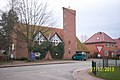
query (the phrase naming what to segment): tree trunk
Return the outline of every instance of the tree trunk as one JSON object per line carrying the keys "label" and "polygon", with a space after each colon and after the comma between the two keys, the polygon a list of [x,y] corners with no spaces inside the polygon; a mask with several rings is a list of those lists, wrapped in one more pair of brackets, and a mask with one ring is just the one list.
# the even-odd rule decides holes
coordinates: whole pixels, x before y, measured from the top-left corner
{"label": "tree trunk", "polygon": [[28,60],[32,60],[31,59],[32,48],[32,46],[33,48],[32,43],[27,42],[27,47],[28,45],[27,49],[28,47]]}

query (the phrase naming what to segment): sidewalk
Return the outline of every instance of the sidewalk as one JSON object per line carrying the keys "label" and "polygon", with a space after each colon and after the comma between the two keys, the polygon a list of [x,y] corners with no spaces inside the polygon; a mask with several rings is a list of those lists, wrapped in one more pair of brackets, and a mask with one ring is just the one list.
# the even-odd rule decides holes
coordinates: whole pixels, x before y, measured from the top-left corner
{"label": "sidewalk", "polygon": [[77,80],[103,80],[105,79],[101,79],[91,76],[89,73],[88,75],[89,69],[82,70],[78,69],[80,70],[75,70],[73,73],[74,78]]}
{"label": "sidewalk", "polygon": [[39,65],[43,65],[56,64],[60,64],[71,63],[75,63],[75,61],[70,60],[66,60],[60,61],[62,60],[42,60],[44,61],[40,61],[30,62],[19,61],[15,61],[11,64],[12,63],[7,63],[0,65],[0,68],[15,67],[26,66],[32,66]]}

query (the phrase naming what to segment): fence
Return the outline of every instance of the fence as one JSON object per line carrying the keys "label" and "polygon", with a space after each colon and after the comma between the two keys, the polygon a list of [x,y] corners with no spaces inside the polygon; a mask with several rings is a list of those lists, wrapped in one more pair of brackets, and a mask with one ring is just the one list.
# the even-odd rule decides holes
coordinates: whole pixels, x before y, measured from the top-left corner
{"label": "fence", "polygon": [[120,66],[120,60],[114,59],[112,59],[114,60],[105,58],[103,59],[95,59],[94,61],[96,62],[96,66],[99,67],[103,67],[116,66]]}
{"label": "fence", "polygon": [[115,66],[120,66],[120,60],[115,59],[115,60],[110,59],[106,58],[103,59],[98,59],[92,60],[92,71],[96,76],[96,72],[102,70],[106,70],[108,69],[106,68],[111,68],[107,70],[115,70],[112,68]]}

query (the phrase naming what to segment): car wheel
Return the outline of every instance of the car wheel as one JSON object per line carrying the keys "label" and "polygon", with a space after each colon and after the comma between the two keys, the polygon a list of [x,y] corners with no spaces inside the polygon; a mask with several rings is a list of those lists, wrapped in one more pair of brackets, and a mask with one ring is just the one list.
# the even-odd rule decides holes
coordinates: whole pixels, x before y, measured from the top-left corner
{"label": "car wheel", "polygon": [[86,61],[86,59],[83,60]]}

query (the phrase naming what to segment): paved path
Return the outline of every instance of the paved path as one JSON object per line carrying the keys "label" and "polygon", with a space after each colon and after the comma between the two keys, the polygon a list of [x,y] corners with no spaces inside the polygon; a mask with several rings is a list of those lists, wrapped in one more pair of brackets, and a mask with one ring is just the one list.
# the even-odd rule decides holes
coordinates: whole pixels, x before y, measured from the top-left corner
{"label": "paved path", "polygon": [[91,76],[89,73],[88,75],[89,69],[82,70],[78,69],[79,70],[75,70],[73,74],[74,74],[74,78],[76,78],[76,80],[103,80],[105,79],[101,79]]}

